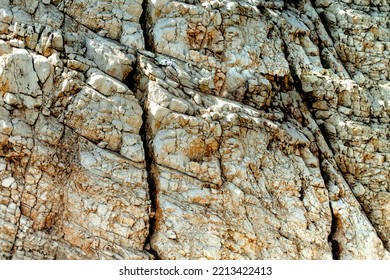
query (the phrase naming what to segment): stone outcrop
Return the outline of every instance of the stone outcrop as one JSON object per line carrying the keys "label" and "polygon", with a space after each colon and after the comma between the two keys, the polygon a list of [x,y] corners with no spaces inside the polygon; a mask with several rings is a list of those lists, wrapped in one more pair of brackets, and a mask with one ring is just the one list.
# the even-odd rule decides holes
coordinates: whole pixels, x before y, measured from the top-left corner
{"label": "stone outcrop", "polygon": [[213,0],[176,1],[132,0],[115,1],[95,0],[0,1],[0,259],[389,259],[390,241],[390,55],[389,2],[372,0],[307,1]]}

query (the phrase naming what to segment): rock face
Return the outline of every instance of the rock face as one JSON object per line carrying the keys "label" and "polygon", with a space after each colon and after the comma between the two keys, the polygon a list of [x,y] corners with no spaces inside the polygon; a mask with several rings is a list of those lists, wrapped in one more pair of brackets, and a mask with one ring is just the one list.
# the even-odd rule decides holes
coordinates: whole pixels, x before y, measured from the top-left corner
{"label": "rock face", "polygon": [[390,259],[390,34],[389,1],[363,0],[314,1],[206,0],[169,1],[139,0],[107,1],[103,0],[71,1],[0,0],[0,259]]}

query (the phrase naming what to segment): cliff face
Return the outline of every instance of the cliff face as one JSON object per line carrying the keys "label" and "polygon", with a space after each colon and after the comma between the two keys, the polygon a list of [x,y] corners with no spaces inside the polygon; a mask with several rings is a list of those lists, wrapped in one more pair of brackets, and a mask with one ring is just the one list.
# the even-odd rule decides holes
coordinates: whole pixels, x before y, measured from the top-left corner
{"label": "cliff face", "polygon": [[100,0],[0,0],[0,259],[357,259],[390,259],[390,17],[390,2],[386,0],[343,0],[333,1],[189,0],[185,1],[125,0],[112,1]]}

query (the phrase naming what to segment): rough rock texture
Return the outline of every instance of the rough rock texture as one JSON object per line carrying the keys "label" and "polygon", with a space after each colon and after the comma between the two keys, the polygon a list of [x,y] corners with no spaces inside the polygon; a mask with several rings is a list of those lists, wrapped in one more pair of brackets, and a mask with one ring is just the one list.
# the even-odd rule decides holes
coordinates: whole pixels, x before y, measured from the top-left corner
{"label": "rough rock texture", "polygon": [[390,237],[390,2],[385,0],[292,1],[230,0],[189,0],[185,1],[125,0],[112,1],[100,0],[0,0],[0,259],[390,259]]}

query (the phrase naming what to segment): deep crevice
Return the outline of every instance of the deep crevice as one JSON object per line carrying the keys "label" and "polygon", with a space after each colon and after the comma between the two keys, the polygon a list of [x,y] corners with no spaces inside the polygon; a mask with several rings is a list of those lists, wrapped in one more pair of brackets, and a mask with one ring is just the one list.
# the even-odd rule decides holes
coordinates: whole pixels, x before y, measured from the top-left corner
{"label": "deep crevice", "polygon": [[331,230],[328,236],[328,242],[332,243],[331,244],[332,254],[334,260],[340,260],[340,248],[341,250],[339,243],[334,237],[337,231],[337,225],[338,219],[334,213],[331,203],[331,201],[329,204],[330,206],[332,218],[331,226]]}
{"label": "deep crevice", "polygon": [[305,196],[305,190],[302,186],[301,189],[299,191],[299,200],[302,201],[304,200]]}
{"label": "deep crevice", "polygon": [[[153,173],[153,167],[154,163],[151,149],[149,147],[148,141],[149,141],[148,137],[147,118],[148,118],[147,111],[145,108],[144,100],[138,100],[139,104],[143,107],[142,120],[142,125],[139,132],[143,145],[144,154],[145,158],[145,167],[146,171],[149,194],[149,198],[151,202],[150,210],[149,223],[149,231],[144,244],[144,250],[153,256],[156,261],[160,259],[157,252],[152,248],[151,243],[151,239],[155,231],[155,215],[157,208],[156,190]],[[140,78],[142,74],[138,68],[138,61],[139,57],[137,55],[137,60],[135,65],[133,66],[134,72],[126,77],[125,83],[129,88],[135,95],[140,89],[139,84]]]}
{"label": "deep crevice", "polygon": [[[153,167],[154,163],[151,149],[149,147],[148,140],[149,142],[148,135],[147,120],[148,116],[145,107],[145,100],[138,100],[139,104],[143,107],[142,120],[142,125],[139,133],[142,140],[144,152],[148,187],[149,191],[149,197],[151,202],[151,206],[149,220],[149,230],[148,235],[145,240],[144,250],[153,256],[155,260],[159,260],[160,258],[157,252],[152,247],[151,240],[155,231],[156,220],[155,215],[157,208],[157,199],[156,190],[153,173]],[[139,21],[143,33],[145,49],[147,51],[154,52],[153,39],[150,33],[150,27],[148,19],[148,0],[144,0],[142,3],[142,13]],[[140,78],[142,74],[139,70],[138,65],[139,56],[137,54],[137,61],[133,66],[134,72],[126,77],[125,83],[133,93],[137,96],[137,91],[139,91],[141,87],[139,87]]]}
{"label": "deep crevice", "polygon": [[144,249],[149,253],[154,256],[155,260],[160,259],[157,252],[152,248],[151,243],[151,239],[155,231],[155,226],[156,222],[155,215],[157,207],[156,189],[153,174],[153,159],[148,143],[149,140],[147,136],[147,114],[144,109],[142,116],[143,122],[140,130],[140,134],[143,144],[145,159],[147,176],[147,180],[149,192],[149,196],[151,203],[151,214],[149,218],[149,233],[145,241]]}
{"label": "deep crevice", "polygon": [[145,49],[146,50],[152,52],[154,51],[153,43],[153,39],[151,35],[150,34],[150,27],[148,19],[148,0],[144,0],[142,3],[142,13],[140,19],[140,23],[142,30],[144,39]]}

